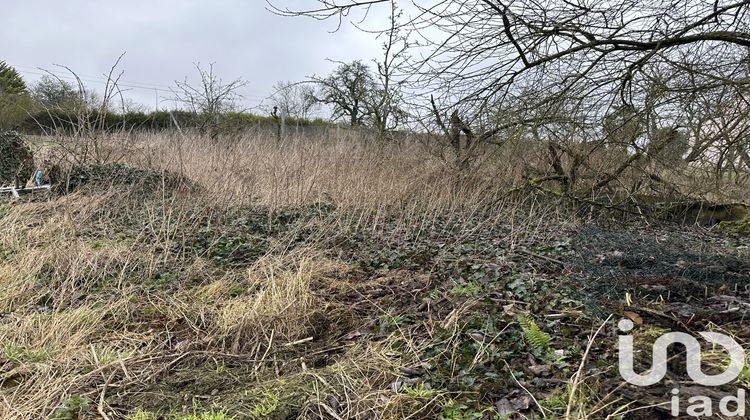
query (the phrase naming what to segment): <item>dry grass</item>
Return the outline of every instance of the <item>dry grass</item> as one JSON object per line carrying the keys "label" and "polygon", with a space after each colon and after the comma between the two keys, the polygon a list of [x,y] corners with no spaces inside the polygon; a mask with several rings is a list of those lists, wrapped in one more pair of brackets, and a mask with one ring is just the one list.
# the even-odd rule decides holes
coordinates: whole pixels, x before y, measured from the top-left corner
{"label": "dry grass", "polygon": [[[328,220],[316,235],[323,237],[327,229],[374,227],[396,214],[403,229],[431,224],[439,213],[463,218],[495,199],[490,190],[500,191],[487,177],[456,178],[442,163],[415,145],[385,149],[360,143],[297,140],[287,145],[250,138],[230,145],[214,145],[203,139],[166,136],[138,138],[136,150],[128,159],[129,164],[180,172],[206,189],[203,193],[186,197],[139,197],[117,188],[82,192],[54,199],[5,207],[0,246],[7,256],[0,264],[0,323],[2,382],[0,418],[74,417],[89,411],[117,416],[100,397],[112,389],[147,383],[164,371],[198,354],[224,354],[256,360],[255,380],[272,377],[266,362],[319,334],[316,315],[326,311],[326,302],[313,292],[311,283],[349,271],[347,267],[307,247],[287,252],[283,238],[269,248],[268,254],[246,270],[220,270],[203,258],[184,258],[185,241],[210,214],[220,219],[232,209],[252,205],[272,211],[326,202],[341,208],[342,219]],[[367,411],[395,412],[398,401],[383,404],[387,364],[380,364],[363,349],[330,368],[330,372],[299,372],[321,392],[345,392],[347,417]],[[152,290],[147,283],[166,272],[179,277],[176,289]],[[130,231],[119,225],[124,213],[136,214],[140,221]],[[305,409],[310,414],[325,409],[322,401]],[[221,233],[212,240],[221,242]]]}
{"label": "dry grass", "polygon": [[[174,133],[162,135],[138,137],[136,150],[140,151],[129,156],[128,161],[137,165],[182,172],[191,179],[209,188],[212,193],[234,203],[250,203],[273,207],[296,206],[323,201],[329,201],[346,208],[379,210],[386,206],[414,211],[425,210],[444,210],[456,207],[469,207],[488,200],[487,191],[499,191],[508,186],[507,168],[491,169],[492,165],[484,165],[482,170],[470,177],[457,175],[442,159],[415,140],[398,145],[384,146],[351,138],[333,139],[293,138],[281,143],[262,137],[243,137],[227,143],[221,143],[198,137],[184,137]],[[418,205],[423,207],[419,209],[409,209]]]}
{"label": "dry grass", "polygon": [[[483,231],[499,232],[510,250],[555,234],[548,226],[567,227],[581,222],[558,202],[540,200],[533,194],[506,194],[523,180],[524,170],[518,159],[520,155],[544,157],[520,144],[499,154],[488,152],[476,172],[459,175],[418,142],[384,146],[351,139],[292,139],[282,144],[253,136],[219,144],[194,136],[169,133],[139,136],[129,141],[125,163],[180,173],[202,187],[201,191],[179,194],[158,190],[146,197],[115,186],[0,207],[3,226],[0,239],[0,418],[15,419],[109,417],[151,418],[145,408],[171,415],[198,413],[213,402],[241,417],[263,418],[289,405],[300,418],[435,418],[456,396],[445,390],[412,388],[392,389],[404,366],[422,367],[423,338],[448,330],[444,353],[433,357],[460,358],[459,339],[467,334],[460,320],[477,310],[480,298],[468,299],[438,319],[428,319],[420,329],[401,329],[394,315],[361,290],[382,285],[320,246],[335,236],[384,231],[393,239],[422,237],[449,226],[457,242]],[[356,343],[340,338],[376,321],[362,318],[349,301],[335,301],[340,296],[354,296],[371,310],[366,315],[393,323],[397,328],[377,343]],[[224,364],[231,365],[228,377],[246,382],[242,389],[221,389],[207,397],[196,392],[191,402],[180,399],[194,390],[173,378],[184,376],[199,383],[202,376],[219,378],[210,386],[220,388]],[[298,224],[272,221],[292,210],[314,212],[331,205],[336,211]],[[252,264],[234,265],[224,253],[248,244],[246,252],[259,252]],[[238,244],[236,226],[244,217],[268,227],[266,232],[246,224]],[[429,272],[406,291],[418,294],[419,281],[430,282]],[[488,346],[482,346],[476,360],[485,356]],[[274,230],[287,225],[294,226],[279,234]],[[207,364],[215,367],[210,375],[203,370]]]}

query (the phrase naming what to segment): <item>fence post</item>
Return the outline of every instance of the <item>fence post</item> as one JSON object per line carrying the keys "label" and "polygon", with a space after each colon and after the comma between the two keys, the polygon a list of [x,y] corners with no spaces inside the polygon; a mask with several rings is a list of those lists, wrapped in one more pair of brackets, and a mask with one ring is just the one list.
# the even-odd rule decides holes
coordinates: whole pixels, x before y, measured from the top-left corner
{"label": "fence post", "polygon": [[281,114],[280,119],[280,137],[282,140],[285,136],[286,132],[286,116],[284,110],[282,110],[280,114]]}
{"label": "fence post", "polygon": [[277,124],[277,142],[281,142],[282,132],[282,127],[278,112],[278,106],[274,106],[273,108],[272,117],[276,120]]}

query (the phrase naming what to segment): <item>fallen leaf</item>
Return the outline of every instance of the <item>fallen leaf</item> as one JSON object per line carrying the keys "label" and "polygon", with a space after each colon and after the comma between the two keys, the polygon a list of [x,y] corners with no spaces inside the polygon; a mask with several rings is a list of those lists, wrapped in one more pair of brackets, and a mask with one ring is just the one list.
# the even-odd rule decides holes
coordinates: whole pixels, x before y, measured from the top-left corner
{"label": "fallen leaf", "polygon": [[535,365],[533,366],[529,366],[528,368],[530,372],[536,376],[548,377],[551,373],[551,366],[547,365]]}
{"label": "fallen leaf", "polygon": [[643,321],[642,317],[638,314],[634,312],[628,311],[624,311],[624,315],[634,323],[635,325],[639,326],[643,325]]}
{"label": "fallen leaf", "polygon": [[510,401],[505,397],[496,403],[497,410],[500,417],[507,417],[517,412],[512,406]]}

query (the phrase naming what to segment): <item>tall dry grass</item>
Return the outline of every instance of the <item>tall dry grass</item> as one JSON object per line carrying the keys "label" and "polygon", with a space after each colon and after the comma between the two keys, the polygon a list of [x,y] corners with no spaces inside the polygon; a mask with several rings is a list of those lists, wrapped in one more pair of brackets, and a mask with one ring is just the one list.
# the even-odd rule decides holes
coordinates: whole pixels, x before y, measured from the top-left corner
{"label": "tall dry grass", "polygon": [[497,193],[508,186],[509,173],[518,172],[518,168],[486,164],[468,175],[458,175],[439,155],[417,139],[384,145],[353,137],[331,138],[292,138],[279,142],[269,136],[250,135],[219,142],[198,136],[183,136],[178,133],[143,134],[135,140],[137,152],[130,155],[127,160],[135,165],[165,169],[180,173],[205,186],[216,195],[240,204],[249,203],[273,207],[296,206],[327,200],[346,208],[367,208],[378,209],[388,206],[407,208],[418,203],[425,209],[448,209],[488,200],[487,193]]}
{"label": "tall dry grass", "polygon": [[[540,232],[538,221],[560,220],[563,224],[571,221],[568,209],[550,201],[540,200],[533,194],[508,194],[524,182],[528,166],[544,164],[543,150],[523,142],[514,142],[503,148],[489,148],[480,153],[472,170],[460,172],[454,168],[448,152],[435,146],[434,142],[417,136],[386,144],[380,144],[355,135],[309,137],[293,137],[279,143],[273,136],[252,133],[218,142],[209,138],[172,132],[156,134],[142,134],[128,140],[133,149],[124,162],[137,166],[169,171],[182,174],[206,189],[205,195],[219,206],[260,206],[270,211],[290,207],[329,204],[339,209],[335,229],[376,229],[385,223],[394,224],[396,231],[419,235],[426,229],[442,224],[464,225],[469,230],[483,225],[506,224],[513,226],[513,242]],[[517,224],[520,215],[526,221]]]}
{"label": "tall dry grass", "polygon": [[[381,144],[352,132],[341,136],[322,132],[315,137],[292,136],[279,143],[271,134],[251,132],[219,141],[195,135],[184,135],[178,132],[135,134],[126,143],[133,149],[124,159],[137,165],[169,170],[183,174],[209,188],[217,197],[236,203],[252,203],[276,208],[328,201],[347,209],[367,210],[377,213],[387,208],[398,209],[407,219],[419,214],[458,211],[484,206],[505,196],[508,191],[527,185],[527,180],[553,175],[546,144],[529,140],[521,132],[506,140],[501,147],[490,146],[479,150],[473,169],[461,172],[455,170],[450,150],[435,139],[415,133],[396,142]],[[572,193],[607,204],[621,202],[620,196],[650,196],[668,200],[677,198],[700,199],[721,203],[750,201],[750,177],[741,171],[734,174],[717,173],[709,164],[699,163],[688,165],[663,161],[658,155],[637,161],[602,191],[588,191],[591,187],[617,168],[625,157],[617,150],[601,147],[590,150],[570,139],[567,147],[584,160],[577,172],[577,187]],[[573,164],[570,157],[563,156],[562,165],[567,168]],[[554,190],[561,186],[551,180],[544,184]]]}
{"label": "tall dry grass", "polygon": [[[1,206],[0,244],[0,419],[90,416],[120,418],[140,407],[111,408],[111,394],[155,382],[171,371],[205,358],[251,361],[254,365],[252,380],[261,383],[278,377],[278,354],[291,353],[318,334],[316,317],[330,308],[318,289],[330,276],[342,276],[349,270],[345,264],[322,256],[314,245],[319,238],[360,229],[376,230],[387,222],[401,234],[419,236],[421,231],[448,222],[458,225],[459,236],[485,225],[509,224],[509,242],[520,242],[531,236],[544,234],[541,221],[565,217],[559,208],[503,194],[521,174],[519,167],[501,164],[502,157],[488,153],[476,171],[458,176],[444,160],[417,141],[384,146],[351,138],[296,138],[280,143],[262,136],[248,136],[218,143],[196,136],[164,133],[139,135],[126,141],[127,153],[111,153],[130,165],[179,173],[202,188],[195,192],[176,195],[157,190],[148,195],[119,186],[95,185],[72,194]],[[192,238],[208,228],[210,240],[219,243],[226,237],[219,221],[239,216],[247,209],[260,208],[267,213],[323,204],[336,207],[335,216],[304,227],[307,243],[303,248],[289,246],[301,233],[293,231],[274,240],[266,254],[248,269],[225,267],[191,253]],[[294,362],[297,376],[330,392],[343,392],[350,416],[363,412],[399,412],[402,402],[384,400],[394,360],[371,349],[358,348],[326,371],[310,371]],[[311,418],[323,410],[325,394],[320,401],[311,401],[305,410]],[[348,311],[343,303],[334,301],[337,313]],[[539,220],[539,224],[517,223],[521,218]],[[115,138],[106,147],[123,147]]]}
{"label": "tall dry grass", "polygon": [[[126,153],[112,153],[131,166],[176,172],[202,188],[179,195],[158,189],[147,195],[116,186],[98,185],[64,196],[0,206],[0,419],[33,419],[84,413],[93,417],[122,418],[142,405],[155,404],[154,395],[131,397],[125,407],[110,407],[111,396],[164,381],[175,371],[197,372],[199,362],[240,362],[251,365],[248,389],[281,379],[313,384],[315,393],[305,395],[303,414],[309,418],[325,417],[331,409],[328,396],[338,394],[344,419],[370,414],[399,419],[415,408],[414,400],[388,390],[398,365],[413,360],[420,342],[401,336],[408,360],[396,359],[397,349],[385,345],[352,347],[334,364],[323,369],[306,367],[296,349],[316,336],[316,314],[335,318],[347,316],[347,302],[330,302],[319,287],[345,275],[349,267],[316,247],[322,238],[364,230],[377,231],[387,225],[389,234],[416,237],[448,225],[457,241],[487,227],[500,226],[509,250],[560,232],[548,227],[580,223],[560,201],[541,199],[535,194],[507,194],[524,182],[526,167],[544,165],[544,150],[519,141],[499,150],[489,149],[480,156],[476,170],[458,174],[434,145],[424,144],[418,138],[385,145],[350,137],[291,138],[280,143],[271,136],[251,134],[220,141],[177,133],[135,134],[124,143],[112,138],[107,147],[127,147]],[[197,234],[208,237],[208,248],[226,240],[233,219],[260,208],[271,217],[274,212],[331,205],[336,211],[310,225],[299,226],[272,240],[267,250],[250,268],[224,265],[192,252]],[[449,397],[437,392],[417,413],[428,415]],[[300,234],[307,240],[302,248],[293,245]],[[338,279],[344,290],[352,286]]]}

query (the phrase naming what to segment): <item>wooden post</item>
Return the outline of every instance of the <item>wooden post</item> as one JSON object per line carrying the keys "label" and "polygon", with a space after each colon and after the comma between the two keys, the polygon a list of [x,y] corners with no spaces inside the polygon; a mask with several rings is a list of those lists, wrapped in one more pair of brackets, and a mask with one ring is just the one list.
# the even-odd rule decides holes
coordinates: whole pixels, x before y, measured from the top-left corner
{"label": "wooden post", "polygon": [[277,142],[281,142],[282,132],[282,127],[278,112],[278,106],[274,106],[273,108],[272,117],[276,120],[277,124]]}

